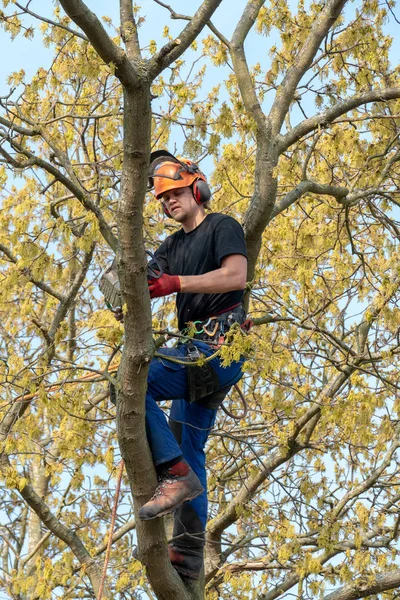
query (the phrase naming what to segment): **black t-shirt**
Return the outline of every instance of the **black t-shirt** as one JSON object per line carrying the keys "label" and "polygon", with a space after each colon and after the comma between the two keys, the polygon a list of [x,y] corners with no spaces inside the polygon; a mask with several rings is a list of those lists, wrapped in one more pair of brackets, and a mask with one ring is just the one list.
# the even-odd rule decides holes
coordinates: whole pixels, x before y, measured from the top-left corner
{"label": "black t-shirt", "polygon": [[[243,230],[239,223],[231,217],[217,213],[212,213],[207,215],[198,227],[187,233],[182,229],[167,238],[155,253],[157,259],[168,274],[186,276],[201,275],[220,268],[222,259],[228,255],[237,254],[247,256]],[[214,315],[220,313],[241,302],[243,295],[243,290],[238,290],[225,293],[210,294],[198,293],[178,293],[176,301],[179,329],[183,330],[189,321],[202,320]]]}

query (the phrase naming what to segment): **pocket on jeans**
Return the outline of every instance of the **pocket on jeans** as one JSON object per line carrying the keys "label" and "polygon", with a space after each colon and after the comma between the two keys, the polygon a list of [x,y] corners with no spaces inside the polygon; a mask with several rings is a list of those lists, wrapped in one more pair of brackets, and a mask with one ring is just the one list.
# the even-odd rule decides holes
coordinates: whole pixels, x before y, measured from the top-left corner
{"label": "pocket on jeans", "polygon": [[[180,361],[185,361],[185,357],[180,354],[178,356],[175,348],[161,348],[158,352],[158,354],[162,354],[165,358],[158,356],[156,357],[159,362],[168,369],[175,371],[185,368],[185,364],[181,364],[180,362],[175,362],[175,358]],[[167,360],[169,355],[173,360]]]}

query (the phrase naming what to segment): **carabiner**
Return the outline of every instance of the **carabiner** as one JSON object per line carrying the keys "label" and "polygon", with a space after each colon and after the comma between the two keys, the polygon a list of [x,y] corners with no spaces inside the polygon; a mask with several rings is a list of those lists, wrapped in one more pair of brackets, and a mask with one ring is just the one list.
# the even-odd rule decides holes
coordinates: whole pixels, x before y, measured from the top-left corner
{"label": "carabiner", "polygon": [[[204,332],[204,331],[203,327],[199,332],[196,327],[195,335],[200,334]],[[191,323],[195,326],[198,324],[202,324],[202,321],[195,321]]]}

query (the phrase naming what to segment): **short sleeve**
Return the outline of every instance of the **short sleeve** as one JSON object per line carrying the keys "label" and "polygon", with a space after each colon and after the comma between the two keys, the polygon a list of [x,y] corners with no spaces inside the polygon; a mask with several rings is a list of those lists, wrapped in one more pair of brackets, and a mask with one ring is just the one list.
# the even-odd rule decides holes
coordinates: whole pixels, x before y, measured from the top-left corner
{"label": "short sleeve", "polygon": [[[164,240],[154,254],[155,257],[165,273],[170,274],[170,272],[168,262],[168,239]],[[149,264],[153,262],[151,260]]]}
{"label": "short sleeve", "polygon": [[215,259],[219,268],[221,265],[222,259],[228,255],[237,254],[244,255],[247,259],[247,252],[243,229],[237,221],[231,217],[225,216],[218,224],[214,232],[214,251]]}

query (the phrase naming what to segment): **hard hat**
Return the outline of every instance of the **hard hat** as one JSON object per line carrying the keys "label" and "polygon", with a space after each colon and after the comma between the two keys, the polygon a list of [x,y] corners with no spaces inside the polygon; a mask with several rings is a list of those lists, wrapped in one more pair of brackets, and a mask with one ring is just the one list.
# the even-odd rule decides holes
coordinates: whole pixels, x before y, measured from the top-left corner
{"label": "hard hat", "polygon": [[199,168],[197,164],[188,159],[175,157],[167,151],[161,150],[152,153],[150,159],[150,169],[149,178],[150,186],[154,188],[154,192],[157,199],[161,198],[165,192],[178,188],[191,187],[195,201],[199,204],[203,204],[209,200],[211,196],[211,192],[207,182],[205,176]]}

